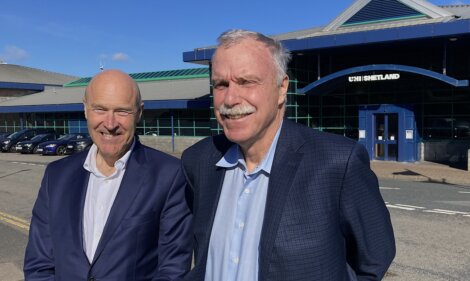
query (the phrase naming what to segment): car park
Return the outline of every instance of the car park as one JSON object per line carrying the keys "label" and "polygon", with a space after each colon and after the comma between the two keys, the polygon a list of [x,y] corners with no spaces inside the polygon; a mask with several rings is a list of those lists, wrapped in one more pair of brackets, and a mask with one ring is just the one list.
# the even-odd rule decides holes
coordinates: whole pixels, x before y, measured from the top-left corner
{"label": "car park", "polygon": [[87,138],[75,140],[72,140],[67,143],[65,154],[71,154],[79,152],[85,150],[89,149],[92,146],[93,142],[90,136],[87,137]]}
{"label": "car park", "polygon": [[34,128],[30,129],[24,129],[11,134],[3,140],[0,143],[0,150],[3,152],[15,152],[17,146],[16,146],[18,142],[32,139],[35,136],[39,134],[56,134],[56,133],[53,129],[39,128]]}
{"label": "car park", "polygon": [[57,137],[56,136],[55,134],[39,134],[34,137],[30,140],[21,141],[16,144],[16,152],[25,153],[37,153],[37,148],[40,143],[47,141],[53,140]]}
{"label": "car park", "polygon": [[37,153],[42,153],[42,155],[64,155],[66,152],[67,145],[69,141],[73,141],[77,140],[78,141],[83,140],[89,138],[89,134],[85,133],[71,133],[73,134],[68,134],[63,136],[56,140],[53,140],[45,142],[39,144],[37,148]]}

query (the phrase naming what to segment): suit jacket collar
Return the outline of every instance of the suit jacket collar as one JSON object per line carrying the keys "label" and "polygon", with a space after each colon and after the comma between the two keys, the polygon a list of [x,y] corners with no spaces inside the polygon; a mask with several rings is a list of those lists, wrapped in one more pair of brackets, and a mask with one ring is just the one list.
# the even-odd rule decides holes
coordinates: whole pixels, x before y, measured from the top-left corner
{"label": "suit jacket collar", "polygon": [[285,119],[281,130],[274,158],[270,176],[263,224],[259,248],[259,279],[264,281],[269,269],[269,263],[276,236],[286,200],[292,187],[293,181],[296,175],[298,167],[303,158],[303,154],[300,150],[305,141],[298,129],[299,125],[289,120]]}
{"label": "suit jacket collar", "polygon": [[[200,232],[203,233],[201,241],[197,241],[198,244],[203,245],[209,245],[211,231],[207,231],[207,229],[212,229],[215,216],[225,174],[226,169],[216,166],[217,163],[234,143],[230,142],[224,135],[218,135],[212,138],[212,143],[215,148],[206,156],[208,157],[201,161],[207,161],[207,170],[203,171],[204,175],[200,180],[199,184],[202,191],[200,196],[201,200],[198,204],[197,208],[199,215],[195,219],[194,223],[195,229],[200,229]],[[205,270],[205,264],[207,260],[208,247],[206,247],[203,254],[202,260],[204,264],[202,266]],[[210,218],[209,222],[206,218]]]}
{"label": "suit jacket collar", "polygon": [[[299,125],[287,119],[284,119],[276,149],[270,175],[268,191],[265,212],[259,248],[259,279],[264,281],[269,269],[269,262],[287,196],[292,187],[293,180],[297,172],[297,168],[302,160],[303,155],[300,150],[305,142],[305,138],[300,134]],[[212,229],[219,198],[223,183],[225,173],[225,169],[214,166],[215,164],[225,153],[233,143],[229,141],[222,134],[212,138],[215,148],[209,157],[208,170],[205,174],[207,181],[201,182],[201,187],[204,191],[202,204],[205,206],[200,206],[200,218],[211,218],[210,222],[204,221],[194,223],[197,224],[205,225],[205,229]],[[197,241],[201,245],[206,245],[202,267],[205,268],[207,259],[207,253],[210,237],[210,231],[206,231],[203,241]]]}
{"label": "suit jacket collar", "polygon": [[[117,194],[106,223],[92,262],[92,266],[99,257],[116,230],[128,210],[133,203],[134,198],[138,193],[146,179],[140,175],[148,174],[143,171],[146,167],[144,164],[146,161],[146,156],[141,144],[138,140],[137,140],[126,165],[126,169]],[[84,197],[80,209],[81,225],[83,218],[83,211],[85,199]],[[83,245],[83,231],[81,227],[80,228],[81,245]],[[84,193],[85,195],[88,184],[88,180],[84,184]]]}

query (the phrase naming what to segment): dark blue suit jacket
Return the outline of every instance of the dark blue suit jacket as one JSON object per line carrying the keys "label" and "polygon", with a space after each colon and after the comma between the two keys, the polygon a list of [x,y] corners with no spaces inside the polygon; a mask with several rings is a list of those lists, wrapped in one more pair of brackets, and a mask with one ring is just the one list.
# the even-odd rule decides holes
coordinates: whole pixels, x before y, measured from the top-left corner
{"label": "dark blue suit jacket", "polygon": [[192,246],[191,223],[192,218],[185,196],[185,180],[181,170],[180,162],[175,158],[142,145],[137,141],[127,163],[126,170],[103,232],[93,261],[90,265],[83,248],[83,210],[89,175],[83,166],[87,153],[79,153],[49,164],[46,170],[34,209],[30,230],[29,242],[26,251],[24,269],[26,280],[62,280],[66,281],[85,280],[180,280],[189,269],[191,262]]}
{"label": "dark blue suit jacket", "polygon": [[[259,281],[274,280],[310,281],[315,280],[349,280],[348,265],[356,272],[358,280],[381,280],[395,256],[395,247],[393,231],[388,211],[380,194],[376,175],[370,170],[368,155],[363,146],[341,136],[318,132],[288,120],[284,120],[274,158],[269,183],[266,207],[259,248]],[[184,280],[193,281],[204,280],[206,263],[211,230],[224,177],[225,169],[214,166],[232,144],[222,134],[220,136],[205,139],[186,150],[182,157],[183,168],[194,194],[193,206],[195,246],[195,267]]]}

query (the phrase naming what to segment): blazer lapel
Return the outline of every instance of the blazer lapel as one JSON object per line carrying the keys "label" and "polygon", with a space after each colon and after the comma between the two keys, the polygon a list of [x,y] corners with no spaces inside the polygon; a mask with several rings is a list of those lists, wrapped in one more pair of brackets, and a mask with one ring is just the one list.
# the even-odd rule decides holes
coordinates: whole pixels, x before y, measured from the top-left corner
{"label": "blazer lapel", "polygon": [[[202,241],[197,242],[208,246],[210,237],[212,228],[219,200],[225,174],[225,169],[216,166],[216,164],[221,158],[224,152],[216,151],[211,156],[209,162],[209,169],[206,170],[206,174],[201,177],[199,186],[202,188],[199,195],[200,201],[198,208],[200,214],[196,217],[205,220],[203,221],[195,221],[194,224],[195,228],[199,228],[204,235]],[[208,247],[206,247],[205,256],[204,261],[206,260]]]}
{"label": "blazer lapel", "polygon": [[133,203],[135,197],[143,185],[144,179],[141,175],[147,174],[142,170],[146,168],[142,164],[145,160],[145,154],[139,142],[136,142],[134,149],[130,156],[126,165],[126,170],[124,175],[114,202],[109,215],[100,240],[97,247],[92,264],[94,264],[102,252],[124,217],[127,211]]}
{"label": "blazer lapel", "polygon": [[72,181],[67,185],[71,188],[67,189],[68,200],[63,200],[62,204],[64,209],[70,209],[70,219],[67,220],[71,222],[71,233],[75,244],[75,249],[83,254],[83,258],[88,262],[84,249],[83,226],[83,211],[88,183],[89,173],[82,167],[87,154],[83,152],[81,161],[75,161],[77,166],[69,170],[74,171],[73,176],[69,177]]}
{"label": "blazer lapel", "polygon": [[293,179],[294,179],[299,165],[303,158],[303,154],[297,151],[304,142],[299,134],[293,129],[293,125],[288,120],[284,120],[283,125],[276,149],[270,176],[265,212],[259,248],[259,272],[260,280],[264,280],[263,276],[266,276],[269,268],[269,260],[278,230],[286,199],[292,187]]}

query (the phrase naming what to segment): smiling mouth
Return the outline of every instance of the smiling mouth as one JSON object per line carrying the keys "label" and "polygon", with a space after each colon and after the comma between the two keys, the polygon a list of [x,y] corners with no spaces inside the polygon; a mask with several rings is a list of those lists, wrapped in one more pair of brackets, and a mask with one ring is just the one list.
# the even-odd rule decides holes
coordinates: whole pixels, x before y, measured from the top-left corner
{"label": "smiling mouth", "polygon": [[253,114],[251,113],[247,113],[245,114],[223,114],[222,116],[227,119],[234,120],[240,119],[247,116]]}
{"label": "smiling mouth", "polygon": [[109,139],[120,136],[120,135],[121,134],[117,133],[101,132],[101,135],[105,138]]}

